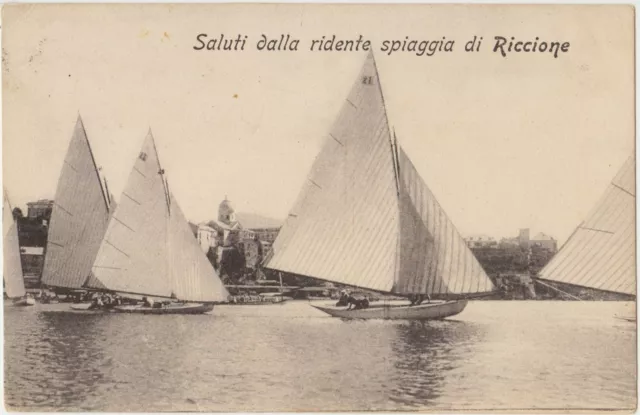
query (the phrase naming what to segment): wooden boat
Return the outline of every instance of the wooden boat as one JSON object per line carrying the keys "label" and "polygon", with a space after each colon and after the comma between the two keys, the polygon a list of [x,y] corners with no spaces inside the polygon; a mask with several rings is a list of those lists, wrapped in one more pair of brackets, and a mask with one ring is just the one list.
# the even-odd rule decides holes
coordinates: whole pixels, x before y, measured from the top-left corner
{"label": "wooden boat", "polygon": [[91,308],[92,304],[90,303],[79,303],[75,304],[71,304],[70,307],[72,310],[79,311],[89,311],[100,312],[109,311],[108,309],[104,307],[98,308]]}
{"label": "wooden boat", "polygon": [[128,313],[151,314],[161,315],[162,314],[203,314],[212,311],[214,307],[213,304],[201,304],[179,303],[172,303],[159,307],[148,307],[140,305],[131,305],[115,306],[115,312]]}
{"label": "wooden boat", "polygon": [[197,243],[176,199],[170,191],[164,170],[161,166],[152,133],[149,131],[132,169],[118,205],[108,226],[85,286],[90,289],[125,295],[142,296],[179,301],[184,304],[174,304],[158,309],[140,306],[117,306],[113,309],[117,312],[148,314],[201,314],[212,310],[210,303],[226,302],[228,293],[209,261]]}
{"label": "wooden boat", "polygon": [[79,114],[62,166],[57,185],[53,207],[48,230],[45,258],[42,274],[42,284],[47,287],[62,288],[66,290],[80,290],[89,275],[112,213],[116,205],[108,190],[106,179],[102,177],[94,156],[82,119]]}
{"label": "wooden boat", "polygon": [[581,297],[565,292],[585,289],[605,295],[613,294],[613,298],[636,300],[636,251],[635,218],[636,210],[635,187],[635,156],[631,154],[608,186],[605,192],[585,220],[580,224],[554,257],[538,274],[535,280],[539,283],[553,289],[570,298],[580,300]]}
{"label": "wooden boat", "polygon": [[377,305],[371,306],[365,309],[347,310],[343,307],[331,306],[321,306],[313,305],[311,306],[326,313],[334,317],[354,319],[381,319],[424,320],[443,319],[461,313],[467,305],[467,300],[435,302],[413,306],[401,305]]}
{"label": "wooden boat", "polygon": [[12,306],[31,306],[35,305],[35,299],[26,293],[20,255],[20,251],[17,225],[13,217],[12,208],[7,196],[6,191],[3,191],[3,273],[4,287],[7,297],[13,300]]}
{"label": "wooden boat", "polygon": [[411,307],[373,307],[357,310],[333,307],[315,307],[334,317],[368,319],[438,319],[458,314],[467,306],[467,295],[494,292],[494,286],[427,186],[390,129],[375,60],[370,52],[338,116],[284,225],[281,229],[270,253],[264,261],[266,268],[398,296],[424,295],[446,299],[447,301]]}

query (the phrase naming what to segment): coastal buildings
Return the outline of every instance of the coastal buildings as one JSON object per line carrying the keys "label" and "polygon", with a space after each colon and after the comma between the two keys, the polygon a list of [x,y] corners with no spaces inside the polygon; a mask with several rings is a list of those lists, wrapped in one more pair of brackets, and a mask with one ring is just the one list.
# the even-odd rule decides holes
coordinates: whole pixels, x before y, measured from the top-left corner
{"label": "coastal buildings", "polygon": [[27,288],[35,288],[39,286],[41,276],[44,263],[44,247],[21,247],[20,252],[21,262],[25,286]]}
{"label": "coastal buildings", "polygon": [[478,235],[468,236],[465,241],[480,263],[487,274],[493,278],[498,287],[502,287],[510,298],[531,299],[536,297],[535,288],[530,276],[534,275],[548,263],[557,251],[557,240],[541,231],[531,238],[529,228],[519,229],[517,236],[513,237],[501,238],[498,242],[495,238],[485,235]]}
{"label": "coastal buildings", "polygon": [[537,247],[548,250],[553,253],[557,252],[558,247],[556,239],[543,232],[538,232],[532,239],[530,236],[530,229],[524,228],[519,230],[517,237],[511,237],[503,238],[498,241],[493,237],[484,234],[474,235],[470,235],[465,238],[467,245],[471,248],[495,248],[493,249],[512,247],[519,247],[523,249],[527,249],[531,247]]}
{"label": "coastal buildings", "polygon": [[263,258],[269,251],[273,242],[277,236],[281,225],[279,221],[256,214],[250,213],[236,212],[232,202],[226,198],[218,206],[217,219],[195,225],[195,235],[203,251],[208,253],[212,251],[212,256],[215,266],[231,273],[231,268],[244,268],[243,274],[250,273],[255,274],[259,269]]}
{"label": "coastal buildings", "polygon": [[468,236],[465,240],[467,244],[470,248],[474,248],[491,247],[497,246],[497,241],[493,237],[486,235],[482,234],[478,235]]}
{"label": "coastal buildings", "polygon": [[18,208],[14,209],[14,216],[17,222],[21,261],[26,288],[35,288],[39,286],[44,262],[45,250],[48,233],[48,227],[51,216],[54,200],[45,199],[41,199],[36,201],[27,203],[27,215],[23,217],[22,210]]}
{"label": "coastal buildings", "polygon": [[196,227],[196,237],[201,248],[206,254],[210,249],[218,246],[218,232],[213,228],[205,224],[198,224]]}
{"label": "coastal buildings", "polygon": [[49,220],[51,216],[54,202],[53,200],[45,199],[41,199],[34,202],[27,203],[28,210],[27,217],[30,219],[36,219]]}
{"label": "coastal buildings", "polygon": [[503,247],[512,246],[517,246],[524,249],[536,246],[547,250],[553,253],[557,252],[558,247],[556,239],[543,232],[538,232],[532,239],[530,236],[530,228],[524,228],[519,230],[517,237],[503,238],[499,241],[499,246]]}
{"label": "coastal buildings", "polygon": [[530,241],[530,246],[538,246],[549,251],[554,253],[557,252],[558,248],[557,244],[557,240],[550,236],[544,233],[540,232]]}

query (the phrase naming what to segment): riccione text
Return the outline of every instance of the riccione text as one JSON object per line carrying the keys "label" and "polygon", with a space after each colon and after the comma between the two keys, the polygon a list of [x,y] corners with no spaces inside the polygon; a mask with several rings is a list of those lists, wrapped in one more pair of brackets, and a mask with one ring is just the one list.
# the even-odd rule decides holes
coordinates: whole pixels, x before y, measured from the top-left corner
{"label": "riccione text", "polygon": [[508,54],[513,52],[518,53],[548,53],[553,54],[554,58],[558,58],[559,52],[566,53],[569,51],[570,46],[570,42],[548,41],[541,41],[538,36],[534,38],[536,39],[523,41],[512,37],[510,39],[500,36],[495,36],[495,44],[492,52],[499,52],[502,56],[506,58]]}
{"label": "riccione text", "polygon": [[488,48],[482,48],[484,36],[475,36],[458,41],[442,36],[429,39],[417,39],[406,36],[402,39],[393,39],[383,40],[376,45],[361,34],[350,38],[342,38],[335,35],[324,35],[308,40],[303,41],[294,35],[286,33],[276,35],[262,34],[251,39],[248,35],[243,34],[229,35],[222,33],[212,36],[206,33],[200,33],[195,36],[195,42],[192,47],[195,51],[240,52],[250,49],[262,52],[294,52],[302,50],[313,52],[359,52],[377,49],[380,53],[388,56],[402,54],[407,54],[430,57],[455,52],[476,54],[485,50],[505,58],[525,54],[531,54],[551,56],[556,58],[570,51],[570,41],[549,40],[538,37],[526,39],[519,39],[514,37],[494,36],[493,45]]}

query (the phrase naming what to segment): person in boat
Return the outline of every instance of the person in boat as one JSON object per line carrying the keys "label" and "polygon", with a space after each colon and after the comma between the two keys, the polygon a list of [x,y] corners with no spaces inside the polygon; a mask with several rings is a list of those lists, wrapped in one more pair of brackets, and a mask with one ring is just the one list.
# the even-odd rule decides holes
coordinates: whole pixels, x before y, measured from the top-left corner
{"label": "person in boat", "polygon": [[413,306],[422,304],[423,301],[427,300],[428,303],[430,303],[431,299],[429,294],[412,294],[408,296],[408,297],[411,303],[410,305]]}
{"label": "person in boat", "polygon": [[352,309],[356,310],[368,308],[369,304],[369,301],[367,297],[363,298],[364,299],[359,299],[354,296],[350,294],[348,294],[348,300],[347,298],[348,306],[347,310],[351,310]]}
{"label": "person in boat", "polygon": [[369,300],[367,296],[364,297],[364,298],[360,300],[356,300],[355,310],[356,309],[364,309],[368,308],[370,304]]}
{"label": "person in boat", "polygon": [[101,299],[106,308],[107,307],[111,305],[111,298],[108,294],[104,294]]}
{"label": "person in boat", "polygon": [[113,304],[111,305],[117,306],[122,304],[122,301],[119,295],[115,294],[114,293],[111,303]]}
{"label": "person in boat", "polygon": [[349,296],[347,291],[346,290],[342,290],[340,293],[340,297],[337,303],[336,302],[336,306],[347,306],[349,305],[348,300]]}
{"label": "person in boat", "polygon": [[143,303],[142,306],[145,307],[153,308],[154,303],[153,299],[152,299],[145,296],[142,299]]}
{"label": "person in boat", "polygon": [[104,305],[101,298],[97,295],[93,297],[91,304],[88,309],[91,310],[102,308]]}

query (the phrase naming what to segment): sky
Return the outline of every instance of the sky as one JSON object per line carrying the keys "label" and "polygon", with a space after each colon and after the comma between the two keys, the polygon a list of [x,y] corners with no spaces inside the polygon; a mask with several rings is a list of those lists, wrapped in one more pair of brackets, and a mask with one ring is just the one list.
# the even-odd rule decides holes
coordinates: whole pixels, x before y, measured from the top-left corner
{"label": "sky", "polygon": [[[62,163],[78,114],[82,117],[96,159],[118,199],[146,133],[151,128],[171,187],[186,216],[195,223],[217,217],[218,203],[228,196],[238,210],[285,219],[366,57],[366,52],[308,52],[311,40],[335,34],[340,39],[355,39],[360,35],[372,42],[391,126],[416,167],[462,235],[516,236],[519,227],[547,233],[563,242],[594,205],[626,158],[634,151],[634,112],[633,11],[632,7],[577,6],[357,5],[111,5],[7,5],[3,11],[3,183],[14,206],[41,198],[53,198]],[[494,36],[569,42],[569,51],[556,57],[545,53],[509,53],[506,58],[492,51]],[[455,40],[454,52],[422,56],[407,52],[385,53],[379,50],[382,41],[408,38],[418,40]],[[194,51],[199,33],[207,33],[210,38],[248,36],[245,51]],[[254,48],[262,33],[273,39],[284,33],[300,40],[298,51],[258,51]],[[463,52],[465,42],[479,35],[484,40],[480,52]]]}

